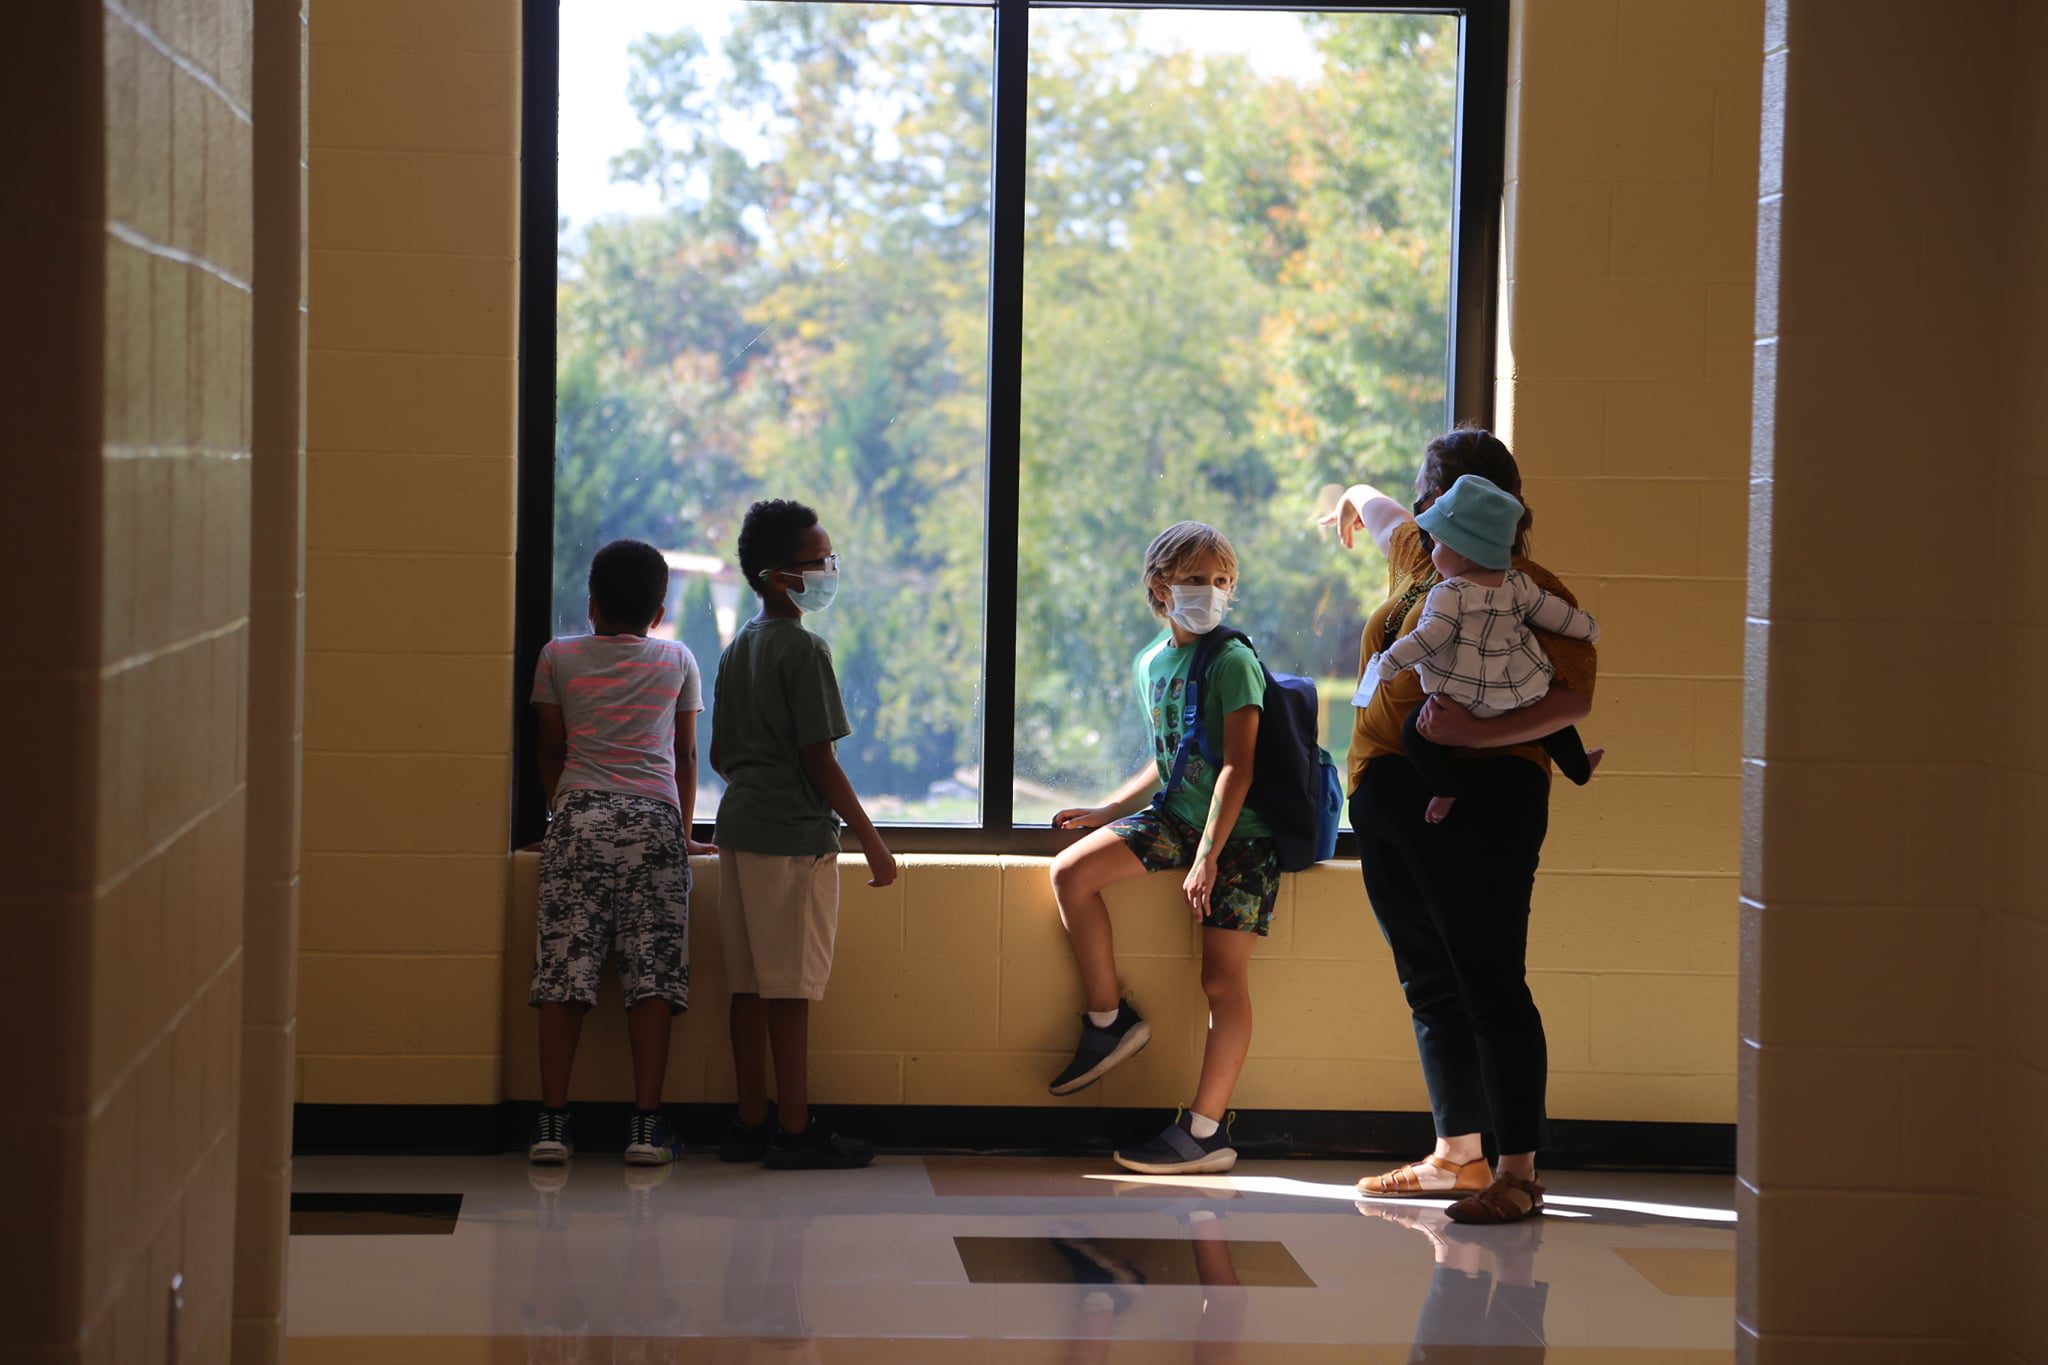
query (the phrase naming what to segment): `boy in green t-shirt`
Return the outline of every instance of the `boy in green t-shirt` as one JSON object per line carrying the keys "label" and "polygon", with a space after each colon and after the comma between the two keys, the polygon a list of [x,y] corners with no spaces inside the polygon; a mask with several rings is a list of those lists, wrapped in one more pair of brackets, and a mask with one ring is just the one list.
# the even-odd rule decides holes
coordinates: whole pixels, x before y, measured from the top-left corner
{"label": "boy in green t-shirt", "polygon": [[[723,1161],[763,1160],[771,1168],[859,1167],[874,1158],[869,1144],[831,1132],[808,1109],[808,1010],[830,977],[838,913],[838,861],[842,817],[862,845],[875,887],[895,881],[896,864],[836,760],[832,744],[852,732],[836,681],[829,644],[802,626],[803,614],[824,610],[837,591],[838,559],[814,510],[793,501],[770,499],[750,506],[737,541],[741,571],[762,604],[721,655],[714,691],[711,767],[728,782],[716,815],[721,877],[719,911],[738,1099],[738,1115],[720,1150]],[[778,1103],[771,1123],[765,1073],[772,1044]]]}
{"label": "boy in green t-shirt", "polygon": [[1238,561],[1227,539],[1210,525],[1182,521],[1156,537],[1146,552],[1143,582],[1152,611],[1169,626],[1136,656],[1134,681],[1150,718],[1154,759],[1102,806],[1060,811],[1055,828],[1096,830],[1064,851],[1052,866],[1053,889],[1082,977],[1086,1000],[1081,1039],[1072,1063],[1049,1086],[1053,1094],[1071,1094],[1095,1082],[1150,1041],[1150,1028],[1119,991],[1104,887],[1155,870],[1189,868],[1182,888],[1191,911],[1203,927],[1202,981],[1211,1018],[1195,1102],[1152,1140],[1115,1153],[1119,1165],[1148,1174],[1227,1171],[1237,1160],[1226,1125],[1228,1103],[1251,1039],[1248,969],[1256,940],[1267,934],[1279,884],[1279,858],[1267,826],[1243,803],[1250,786],[1265,676],[1254,652],[1235,639],[1214,654],[1200,683],[1200,721],[1224,763],[1213,771],[1195,748],[1181,783],[1159,810],[1145,803],[1168,780],[1180,743],[1187,673],[1202,638],[1219,626],[1237,585]]}

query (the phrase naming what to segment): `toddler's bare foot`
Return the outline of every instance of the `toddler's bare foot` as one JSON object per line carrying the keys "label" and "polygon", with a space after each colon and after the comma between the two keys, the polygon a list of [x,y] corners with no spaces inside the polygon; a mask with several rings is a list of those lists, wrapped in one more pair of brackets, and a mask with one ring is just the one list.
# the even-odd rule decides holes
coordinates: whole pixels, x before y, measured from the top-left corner
{"label": "toddler's bare foot", "polygon": [[1587,751],[1589,777],[1598,770],[1605,756],[1605,747],[1592,749]]}
{"label": "toddler's bare foot", "polygon": [[1456,798],[1438,797],[1430,800],[1426,808],[1425,817],[1430,824],[1440,823],[1449,815]]}

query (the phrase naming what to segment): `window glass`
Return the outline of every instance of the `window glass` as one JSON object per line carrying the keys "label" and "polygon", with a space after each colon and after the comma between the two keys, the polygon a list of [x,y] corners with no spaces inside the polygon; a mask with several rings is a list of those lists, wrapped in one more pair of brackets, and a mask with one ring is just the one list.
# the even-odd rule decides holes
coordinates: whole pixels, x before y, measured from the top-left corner
{"label": "window glass", "polygon": [[[561,32],[557,414],[553,631],[584,631],[588,557],[613,537],[643,538],[667,552],[673,573],[665,633],[689,644],[710,681],[722,646],[756,606],[736,569],[736,538],[746,505],[758,497],[793,496],[817,508],[843,562],[839,602],[808,622],[831,643],[855,732],[838,756],[877,821],[978,822],[993,17],[982,8],[712,0],[565,7]],[[701,719],[700,816],[716,810],[718,781],[708,768],[709,713]]]}
{"label": "window glass", "polygon": [[[1326,745],[1343,757],[1360,621],[1378,599],[1385,568],[1370,548],[1344,556],[1313,523],[1347,482],[1405,487],[1422,446],[1445,422],[1459,21],[1440,15],[1052,8],[1031,12],[1019,527],[1014,543],[985,546],[993,18],[988,7],[749,0],[621,0],[564,14],[561,55],[553,632],[582,632],[589,555],[619,535],[656,543],[673,568],[666,633],[689,643],[710,681],[722,646],[755,607],[734,563],[740,517],[756,497],[795,496],[817,507],[845,564],[839,603],[809,623],[833,644],[855,732],[839,755],[878,821],[975,824],[980,820],[984,556],[1017,556],[1018,600],[994,604],[996,628],[1017,631],[1017,681],[993,719],[1014,726],[1013,800],[1019,825],[1101,798],[1149,755],[1130,659],[1157,629],[1137,582],[1145,543],[1174,519],[1213,521],[1237,544],[1243,577],[1230,622],[1252,634],[1271,666],[1319,679]],[[705,715],[699,814],[716,811]]]}
{"label": "window glass", "polygon": [[1382,594],[1385,566],[1372,550],[1340,555],[1313,521],[1350,482],[1406,487],[1424,445],[1445,423],[1458,23],[1452,16],[1050,9],[1033,11],[1022,388],[1015,820],[1042,824],[1061,806],[1095,803],[1151,758],[1131,676],[1132,657],[1159,629],[1137,584],[1148,539],[1177,519],[1211,521],[1236,545],[1241,588],[1228,622],[1251,634],[1271,668],[1317,677],[1324,704],[1323,742],[1341,759],[1349,737],[1360,623]]}

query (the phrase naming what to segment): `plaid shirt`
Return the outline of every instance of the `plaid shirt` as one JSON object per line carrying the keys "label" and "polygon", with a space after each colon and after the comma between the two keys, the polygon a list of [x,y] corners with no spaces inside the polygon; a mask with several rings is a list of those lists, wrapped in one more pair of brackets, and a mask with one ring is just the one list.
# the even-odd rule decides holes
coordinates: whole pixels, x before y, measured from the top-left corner
{"label": "plaid shirt", "polygon": [[1530,629],[1596,642],[1599,628],[1591,616],[1537,586],[1525,573],[1509,569],[1501,586],[1490,588],[1462,578],[1447,579],[1429,592],[1418,626],[1379,657],[1380,679],[1390,679],[1408,667],[1417,669],[1428,695],[1443,694],[1483,718],[1518,710],[1544,698],[1549,689],[1554,669]]}

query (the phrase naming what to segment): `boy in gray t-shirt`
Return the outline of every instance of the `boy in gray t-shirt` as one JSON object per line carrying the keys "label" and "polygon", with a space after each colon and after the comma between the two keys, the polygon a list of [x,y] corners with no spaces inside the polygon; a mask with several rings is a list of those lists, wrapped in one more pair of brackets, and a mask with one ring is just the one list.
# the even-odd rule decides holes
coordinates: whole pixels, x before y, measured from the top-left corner
{"label": "boy in gray t-shirt", "polygon": [[[792,501],[770,500],[750,506],[738,540],[741,572],[762,605],[723,652],[716,681],[711,764],[728,784],[718,812],[721,935],[730,1006],[739,1113],[720,1151],[724,1161],[762,1160],[774,1168],[858,1167],[873,1160],[868,1144],[835,1134],[809,1112],[807,1086],[808,1007],[825,993],[836,932],[841,818],[859,840],[876,887],[894,882],[896,864],[833,754],[833,742],[851,733],[826,642],[802,626],[803,613],[825,609],[836,591],[838,560],[814,510]],[[777,1122],[769,1122],[765,1071],[771,1044],[777,1080]]]}
{"label": "boy in gray t-shirt", "polygon": [[551,818],[542,846],[535,962],[529,1000],[538,1010],[542,1105],[528,1143],[530,1161],[558,1164],[574,1153],[567,1094],[583,1015],[594,1003],[605,961],[616,954],[628,1021],[637,1108],[630,1121],[626,1161],[636,1165],[664,1165],[681,1155],[681,1144],[659,1108],[673,1017],[689,1004],[688,922],[691,855],[717,851],[689,839],[697,785],[696,721],[702,707],[699,665],[685,646],[647,634],[661,619],[670,576],[662,553],[641,541],[619,540],[604,546],[593,559],[589,576],[591,634],[553,640],[541,651],[532,695],[539,726],[538,763]]}

